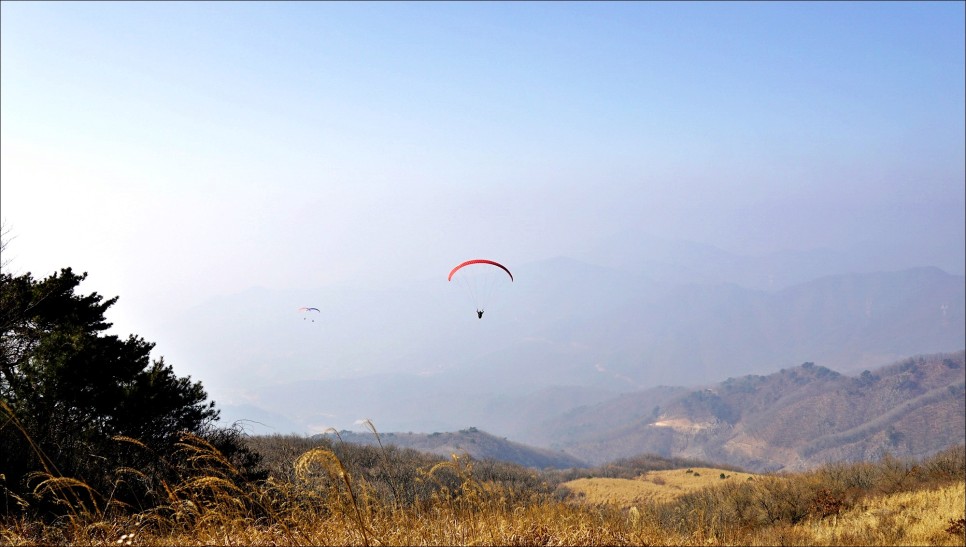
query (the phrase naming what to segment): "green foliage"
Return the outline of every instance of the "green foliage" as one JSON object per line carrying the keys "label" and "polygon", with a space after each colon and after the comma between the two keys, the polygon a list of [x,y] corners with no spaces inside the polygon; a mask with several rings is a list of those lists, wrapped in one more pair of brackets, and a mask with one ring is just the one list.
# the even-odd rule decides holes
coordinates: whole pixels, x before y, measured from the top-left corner
{"label": "green foliage", "polygon": [[[75,292],[87,274],[78,275],[69,268],[37,281],[29,273],[17,277],[4,272],[0,278],[0,394],[4,417],[0,431],[0,467],[4,473],[4,495],[9,497],[1,510],[9,510],[11,498],[41,503],[33,477],[70,477],[81,481],[103,497],[130,494],[130,502],[142,501],[147,481],[142,479],[139,495],[131,482],[118,493],[114,469],[136,469],[144,478],[150,470],[163,468],[162,458],[173,453],[180,434],[187,431],[208,435],[229,452],[245,458],[231,433],[218,433],[210,427],[219,414],[200,383],[177,376],[164,359],[150,360],[153,344],[133,335],[125,339],[104,333],[111,325],[103,316],[118,298],[104,299],[96,293],[84,295]],[[140,444],[120,442],[116,438],[130,438]]]}

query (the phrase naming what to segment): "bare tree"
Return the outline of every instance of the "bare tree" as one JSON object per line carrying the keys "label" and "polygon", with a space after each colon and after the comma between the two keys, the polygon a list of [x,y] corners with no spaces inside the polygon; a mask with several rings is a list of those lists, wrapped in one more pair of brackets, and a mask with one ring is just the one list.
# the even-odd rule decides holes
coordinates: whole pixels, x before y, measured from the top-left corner
{"label": "bare tree", "polygon": [[11,260],[6,253],[7,247],[9,242],[12,238],[8,235],[12,229],[7,226],[6,221],[0,221],[0,271],[6,271],[8,265],[10,264]]}

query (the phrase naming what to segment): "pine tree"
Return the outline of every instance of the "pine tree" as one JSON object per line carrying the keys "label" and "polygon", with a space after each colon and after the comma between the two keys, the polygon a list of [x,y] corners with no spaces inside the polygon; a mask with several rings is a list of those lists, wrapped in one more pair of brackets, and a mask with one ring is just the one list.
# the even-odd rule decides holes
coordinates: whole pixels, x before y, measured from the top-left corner
{"label": "pine tree", "polygon": [[[111,327],[104,314],[118,299],[105,299],[96,293],[81,295],[76,290],[85,277],[66,268],[44,279],[36,280],[28,273],[16,277],[4,271],[0,276],[0,432],[0,471],[5,489],[23,500],[30,493],[29,474],[40,471],[76,478],[95,488],[110,489],[111,473],[121,466],[137,466],[140,470],[157,464],[157,455],[170,454],[181,433],[210,431],[219,414],[200,383],[178,375],[162,359],[151,360],[150,354],[155,345],[133,334],[125,339],[104,332]],[[146,450],[117,442],[116,436],[132,437],[151,449],[155,457],[149,462]]]}

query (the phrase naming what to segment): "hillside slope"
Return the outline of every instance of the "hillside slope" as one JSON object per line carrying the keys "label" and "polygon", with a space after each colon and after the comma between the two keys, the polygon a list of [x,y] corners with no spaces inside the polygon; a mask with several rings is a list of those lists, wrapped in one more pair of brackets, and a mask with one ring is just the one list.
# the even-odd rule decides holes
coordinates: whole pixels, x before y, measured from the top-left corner
{"label": "hillside slope", "polygon": [[648,391],[625,396],[590,407],[580,407],[555,420],[544,422],[534,433],[547,445],[594,464],[645,452],[671,457],[689,457],[734,465],[758,471],[807,469],[829,461],[871,460],[886,453],[901,457],[923,457],[966,440],[966,369],[963,350],[952,354],[933,354],[911,358],[851,377],[808,363],[765,376],[749,375],[701,388],[676,393]]}
{"label": "hillside slope", "polygon": [[320,435],[333,439],[338,438],[343,442],[367,445],[375,445],[380,442],[385,446],[393,445],[403,448],[411,448],[422,452],[436,454],[448,458],[454,454],[458,456],[467,454],[478,460],[492,459],[540,469],[553,468],[561,469],[586,466],[585,462],[563,452],[533,447],[498,437],[472,427],[458,432],[437,432],[429,434],[411,433],[382,433],[377,441],[375,434],[341,431],[337,436],[333,432]]}

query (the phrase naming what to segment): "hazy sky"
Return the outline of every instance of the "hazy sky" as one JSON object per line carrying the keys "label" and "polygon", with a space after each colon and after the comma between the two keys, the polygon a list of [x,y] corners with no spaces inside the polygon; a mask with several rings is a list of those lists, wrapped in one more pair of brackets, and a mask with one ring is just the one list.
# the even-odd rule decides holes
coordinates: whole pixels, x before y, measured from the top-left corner
{"label": "hazy sky", "polygon": [[513,263],[570,253],[614,232],[691,239],[746,253],[847,245],[893,236],[914,244],[922,237],[959,250],[964,244],[964,93],[964,3],[484,2],[369,3],[361,2],[2,2],[2,126],[2,217],[13,238],[4,257],[14,271],[43,276],[65,265],[91,274],[83,289],[121,297],[113,316],[137,334],[145,317],[251,287],[310,288],[350,279],[386,284],[397,278],[443,277],[454,263],[481,255]]}

